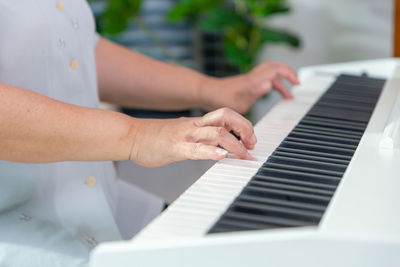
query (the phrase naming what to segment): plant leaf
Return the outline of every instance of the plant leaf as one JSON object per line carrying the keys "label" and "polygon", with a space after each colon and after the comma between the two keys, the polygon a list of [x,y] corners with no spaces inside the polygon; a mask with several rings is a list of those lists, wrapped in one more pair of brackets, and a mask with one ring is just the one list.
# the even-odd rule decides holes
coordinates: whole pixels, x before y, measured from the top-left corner
{"label": "plant leaf", "polygon": [[218,7],[211,10],[207,12],[207,14],[203,16],[199,24],[200,28],[205,31],[216,31],[223,30],[229,27],[234,28],[242,27],[248,24],[248,21],[243,17],[234,11],[234,10],[222,7]]}
{"label": "plant leaf", "polygon": [[300,39],[295,35],[291,33],[286,31],[273,29],[269,28],[263,28],[261,31],[261,40],[263,43],[268,42],[283,42],[288,44],[294,47],[299,47],[300,45]]}
{"label": "plant leaf", "polygon": [[133,16],[137,14],[140,9],[143,0],[109,0],[105,11],[95,19],[98,26],[98,30],[103,34],[109,34],[114,35],[123,32],[127,27],[129,21]]}
{"label": "plant leaf", "polygon": [[235,66],[243,73],[248,72],[252,65],[252,55],[248,54],[247,50],[241,48],[237,46],[235,40],[233,40],[229,38],[225,38],[224,43],[224,52],[228,60]]}
{"label": "plant leaf", "polygon": [[170,12],[168,13],[167,18],[172,21],[176,21],[184,18],[191,17],[195,16],[201,13],[205,12],[214,8],[215,7],[219,6],[223,1],[224,0],[179,0],[178,2]]}

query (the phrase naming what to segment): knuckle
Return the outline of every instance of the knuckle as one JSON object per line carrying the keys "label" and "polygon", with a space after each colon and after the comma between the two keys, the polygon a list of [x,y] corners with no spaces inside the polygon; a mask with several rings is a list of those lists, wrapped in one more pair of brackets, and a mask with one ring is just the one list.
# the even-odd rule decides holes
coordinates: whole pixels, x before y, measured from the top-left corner
{"label": "knuckle", "polygon": [[226,135],[227,131],[225,128],[221,127],[216,127],[216,130],[217,136],[222,137]]}
{"label": "knuckle", "polygon": [[202,121],[204,121],[204,117],[208,115],[206,114],[201,117],[197,117],[193,119],[192,118],[192,123],[194,127],[199,127],[203,126],[204,122]]}
{"label": "knuckle", "polygon": [[187,142],[196,142],[198,138],[197,135],[198,137],[198,133],[195,129],[195,131],[189,132],[184,135],[184,141]]}
{"label": "knuckle", "polygon": [[264,80],[266,81],[261,81],[259,85],[259,87],[261,90],[265,90],[272,87],[272,82],[269,80]]}
{"label": "knuckle", "polygon": [[222,108],[221,107],[220,112],[223,117],[229,116],[232,112],[232,110],[226,107]]}

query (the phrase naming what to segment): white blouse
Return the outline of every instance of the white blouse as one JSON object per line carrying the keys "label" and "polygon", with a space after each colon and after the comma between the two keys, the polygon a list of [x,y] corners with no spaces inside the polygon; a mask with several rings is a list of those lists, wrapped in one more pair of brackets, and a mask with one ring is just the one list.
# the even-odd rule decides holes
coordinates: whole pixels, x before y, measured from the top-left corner
{"label": "white blouse", "polygon": [[[112,162],[66,162],[46,164],[28,164],[0,161],[0,266],[78,266],[87,264],[88,252],[100,242],[129,238],[159,212],[162,205],[162,201],[141,190],[118,179]],[[97,40],[92,13],[85,0],[0,0],[0,82],[28,89],[64,102],[89,107],[99,107],[94,52]]]}

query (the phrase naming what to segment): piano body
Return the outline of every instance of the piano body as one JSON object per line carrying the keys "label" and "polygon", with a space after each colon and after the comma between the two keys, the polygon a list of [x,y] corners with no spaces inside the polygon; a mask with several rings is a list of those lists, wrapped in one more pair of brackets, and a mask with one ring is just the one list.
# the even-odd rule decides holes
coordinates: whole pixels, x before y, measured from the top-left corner
{"label": "piano body", "polygon": [[[396,105],[400,100],[400,68],[396,67],[400,60],[394,59],[377,60],[303,68],[299,73],[302,84],[294,89],[295,100],[280,102],[256,124],[255,129],[259,141],[252,153],[256,161],[242,161],[229,157],[217,163],[211,168],[164,212],[130,241],[100,244],[91,254],[91,267],[129,266],[152,267],[166,266],[215,267],[230,266],[400,266],[400,146],[396,143],[400,136],[393,129],[389,134],[395,142],[392,147],[381,147],[381,140],[393,117],[400,121],[400,111]],[[368,78],[337,74],[346,73],[359,75],[364,72],[368,73]],[[384,80],[369,77],[380,77]]]}

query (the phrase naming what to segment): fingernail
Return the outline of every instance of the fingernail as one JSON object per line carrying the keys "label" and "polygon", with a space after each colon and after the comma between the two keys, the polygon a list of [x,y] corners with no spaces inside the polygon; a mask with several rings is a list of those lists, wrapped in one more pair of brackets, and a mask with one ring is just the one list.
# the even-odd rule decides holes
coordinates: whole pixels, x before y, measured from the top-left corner
{"label": "fingernail", "polygon": [[222,156],[224,157],[229,153],[225,150],[217,148],[215,151],[218,156]]}
{"label": "fingernail", "polygon": [[250,137],[250,142],[253,144],[257,143],[257,139],[255,135],[253,134],[251,138]]}

